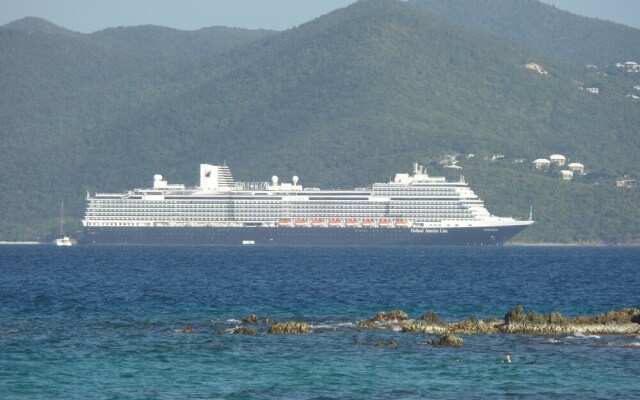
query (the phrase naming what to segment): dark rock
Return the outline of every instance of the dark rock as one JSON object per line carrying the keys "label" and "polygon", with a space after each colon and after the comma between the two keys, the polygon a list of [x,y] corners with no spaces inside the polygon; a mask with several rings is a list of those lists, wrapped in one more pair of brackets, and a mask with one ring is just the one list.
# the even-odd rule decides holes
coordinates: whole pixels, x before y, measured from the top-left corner
{"label": "dark rock", "polygon": [[367,320],[369,321],[363,321],[357,322],[356,326],[361,329],[366,328],[375,328],[376,326],[376,325],[375,321],[371,320]]}
{"label": "dark rock", "polygon": [[524,309],[522,305],[517,305],[517,306],[507,313],[504,318],[506,324],[522,322],[525,318]]}
{"label": "dark rock", "polygon": [[444,321],[442,321],[442,320],[438,314],[431,310],[430,310],[418,318],[419,321],[423,321],[426,323],[433,325],[441,326],[445,325]]}
{"label": "dark rock", "polygon": [[257,333],[256,329],[244,327],[239,327],[235,329],[234,329],[233,333],[235,334],[252,335],[256,335]]}
{"label": "dark rock", "polygon": [[256,314],[252,314],[243,318],[242,321],[244,323],[256,323],[258,322],[258,318]]}
{"label": "dark rock", "polygon": [[462,338],[451,334],[447,334],[438,339],[434,339],[428,340],[428,344],[435,346],[445,346],[462,347],[464,343]]}
{"label": "dark rock", "polygon": [[386,312],[382,311],[377,313],[375,317],[371,320],[376,321],[391,321],[395,320],[400,321],[409,320],[409,317],[407,313],[401,310],[392,310],[394,311]]}

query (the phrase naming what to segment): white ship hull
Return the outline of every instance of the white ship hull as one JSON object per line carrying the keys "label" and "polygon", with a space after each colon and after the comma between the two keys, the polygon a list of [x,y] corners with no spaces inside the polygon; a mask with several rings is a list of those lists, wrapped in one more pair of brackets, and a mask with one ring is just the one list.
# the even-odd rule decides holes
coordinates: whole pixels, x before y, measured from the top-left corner
{"label": "white ship hull", "polygon": [[502,244],[534,222],[492,216],[464,181],[446,182],[444,178],[430,176],[415,164],[413,175],[397,174],[394,182],[378,183],[366,188],[342,190],[303,189],[295,176],[290,183],[280,183],[275,176],[271,182],[234,182],[228,167],[203,164],[201,168],[201,182],[199,187],[187,188],[182,185],[170,185],[156,174],[153,188],[137,189],[124,193],[99,193],[87,196],[88,206],[83,222],[85,231],[84,243],[199,244],[254,245],[489,245]]}

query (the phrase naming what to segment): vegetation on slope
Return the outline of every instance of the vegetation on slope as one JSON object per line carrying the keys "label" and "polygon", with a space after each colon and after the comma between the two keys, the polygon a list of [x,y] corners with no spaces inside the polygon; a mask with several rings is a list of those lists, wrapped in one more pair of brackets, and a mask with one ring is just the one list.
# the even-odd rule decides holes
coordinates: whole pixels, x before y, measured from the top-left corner
{"label": "vegetation on slope", "polygon": [[536,0],[410,0],[410,3],[439,17],[465,27],[495,34],[558,59],[566,60],[581,65],[589,64],[606,65],[633,60],[640,61],[640,30],[604,20],[578,16]]}

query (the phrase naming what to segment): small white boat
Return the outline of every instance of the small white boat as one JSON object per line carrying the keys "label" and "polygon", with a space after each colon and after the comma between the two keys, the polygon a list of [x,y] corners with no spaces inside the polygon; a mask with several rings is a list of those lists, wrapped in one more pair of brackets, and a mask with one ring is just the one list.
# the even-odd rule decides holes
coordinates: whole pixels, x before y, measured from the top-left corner
{"label": "small white boat", "polygon": [[73,244],[69,236],[64,235],[63,233],[64,217],[63,218],[64,213],[64,209],[63,202],[61,202],[60,228],[60,234],[58,238],[57,238],[55,242],[57,246],[72,246]]}
{"label": "small white boat", "polygon": [[56,245],[59,246],[72,246],[73,244],[69,236],[63,236],[65,235],[58,237],[56,240]]}

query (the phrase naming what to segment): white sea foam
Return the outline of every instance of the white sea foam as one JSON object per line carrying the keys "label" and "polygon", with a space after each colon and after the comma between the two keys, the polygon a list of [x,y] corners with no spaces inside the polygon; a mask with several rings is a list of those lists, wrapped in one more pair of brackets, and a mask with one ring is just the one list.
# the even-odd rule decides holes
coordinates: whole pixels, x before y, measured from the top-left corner
{"label": "white sea foam", "polygon": [[228,319],[224,321],[227,323],[233,323],[237,324],[242,322],[241,320],[233,319]]}
{"label": "white sea foam", "polygon": [[310,327],[312,329],[335,329],[335,326],[328,324],[321,324],[315,325],[311,324]]}
{"label": "white sea foam", "polygon": [[600,339],[601,337],[597,335],[585,335],[584,333],[578,332],[576,332],[572,335],[567,337],[567,339]]}

